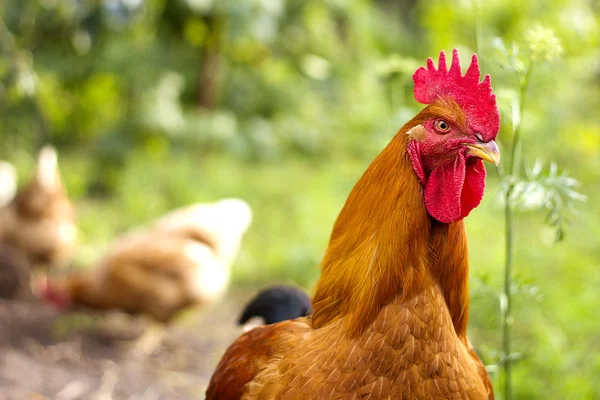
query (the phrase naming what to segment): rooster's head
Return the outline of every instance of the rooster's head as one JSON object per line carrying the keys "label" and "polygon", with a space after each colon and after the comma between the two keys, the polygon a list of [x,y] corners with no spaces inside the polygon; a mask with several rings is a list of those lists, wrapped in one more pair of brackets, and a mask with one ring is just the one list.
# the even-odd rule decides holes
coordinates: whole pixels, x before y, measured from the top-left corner
{"label": "rooster's head", "polygon": [[473,55],[471,63],[465,75],[461,73],[458,51],[454,49],[451,66],[447,69],[445,52],[441,51],[437,70],[432,59],[428,58],[427,67],[420,67],[412,77],[415,83],[414,92],[416,100],[428,105],[415,119],[415,124],[407,132],[411,140],[408,149],[411,162],[416,173],[424,187],[425,204],[429,214],[438,221],[445,223],[455,222],[467,216],[482,200],[485,184],[485,170],[482,159],[498,164],[499,160],[499,150],[494,140],[499,130],[500,120],[495,94],[493,94],[489,74],[481,83],[477,56]]}

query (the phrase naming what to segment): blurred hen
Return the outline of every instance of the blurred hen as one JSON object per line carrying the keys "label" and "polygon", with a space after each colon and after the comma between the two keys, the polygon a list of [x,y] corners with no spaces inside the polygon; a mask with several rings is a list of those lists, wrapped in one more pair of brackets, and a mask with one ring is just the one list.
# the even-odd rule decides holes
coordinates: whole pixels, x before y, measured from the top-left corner
{"label": "blurred hen", "polygon": [[312,308],[309,296],[302,290],[294,286],[288,285],[273,285],[262,290],[248,302],[238,320],[238,325],[242,325],[245,331],[249,330],[257,326],[264,324],[268,325],[287,320],[293,319],[310,315],[312,312]]}
{"label": "blurred hen", "polygon": [[181,310],[189,306],[208,304],[219,298],[228,287],[230,276],[230,267],[236,256],[243,236],[251,222],[251,209],[243,200],[227,199],[210,204],[195,205],[174,211],[153,222],[150,226],[130,232],[117,239],[103,258],[92,268],[49,283],[43,296],[61,308],[72,305],[104,310],[117,309],[133,314],[145,314],[160,322],[168,322]]}
{"label": "blurred hen", "polygon": [[56,149],[47,146],[42,149],[38,156],[36,173],[32,180],[24,187],[18,191],[15,197],[0,209],[0,243],[20,250],[32,265],[52,266],[62,264],[68,260],[76,243],[77,237],[74,208],[69,198],[61,179],[58,166]]}

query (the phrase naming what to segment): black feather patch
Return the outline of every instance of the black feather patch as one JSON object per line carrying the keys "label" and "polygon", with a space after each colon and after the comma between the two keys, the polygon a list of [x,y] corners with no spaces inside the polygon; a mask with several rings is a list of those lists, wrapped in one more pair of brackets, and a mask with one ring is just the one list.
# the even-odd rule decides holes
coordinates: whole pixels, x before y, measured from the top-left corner
{"label": "black feather patch", "polygon": [[306,293],[295,287],[287,285],[277,285],[262,290],[248,303],[238,321],[238,325],[243,325],[249,320],[254,317],[262,317],[267,325],[287,320],[298,318],[312,314],[312,309],[310,299]]}

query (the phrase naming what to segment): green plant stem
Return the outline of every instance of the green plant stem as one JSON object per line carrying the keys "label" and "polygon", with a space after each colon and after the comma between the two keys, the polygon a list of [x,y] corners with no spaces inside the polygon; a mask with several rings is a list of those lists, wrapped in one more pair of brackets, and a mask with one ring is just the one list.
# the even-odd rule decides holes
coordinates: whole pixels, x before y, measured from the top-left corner
{"label": "green plant stem", "polygon": [[520,150],[521,140],[520,135],[526,100],[526,93],[533,67],[533,63],[530,63],[527,68],[525,74],[520,81],[519,104],[519,121],[513,125],[513,140],[511,152],[511,163],[509,172],[510,176],[518,175],[518,167],[520,164]]}
{"label": "green plant stem", "polygon": [[513,233],[513,217],[511,205],[509,205],[511,190],[506,190],[505,207],[505,250],[506,254],[505,258],[504,291],[503,314],[502,318],[503,346],[503,355],[504,383],[504,400],[512,400],[512,364],[510,359],[511,347],[511,296],[510,289],[511,289],[513,258],[513,244],[514,240]]}
{"label": "green plant stem", "polygon": [[513,211],[511,201],[511,196],[514,186],[515,177],[519,175],[521,138],[520,133],[525,106],[527,89],[533,66],[531,62],[520,81],[519,118],[513,125],[513,139],[511,151],[511,162],[509,172],[509,185],[506,191],[505,202],[505,258],[503,302],[502,312],[503,354],[503,360],[502,364],[504,371],[504,400],[512,400],[513,396],[512,383],[511,335],[512,320],[511,313],[512,298],[511,300],[512,272],[514,257],[514,228]]}

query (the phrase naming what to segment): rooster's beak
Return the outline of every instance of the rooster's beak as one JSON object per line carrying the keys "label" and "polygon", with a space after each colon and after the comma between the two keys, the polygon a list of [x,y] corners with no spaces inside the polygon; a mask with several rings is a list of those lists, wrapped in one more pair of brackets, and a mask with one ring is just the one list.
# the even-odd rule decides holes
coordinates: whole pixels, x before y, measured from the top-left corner
{"label": "rooster's beak", "polygon": [[498,146],[494,140],[490,140],[489,142],[480,142],[473,144],[466,144],[469,150],[469,154],[493,163],[497,166],[500,160],[500,154]]}

